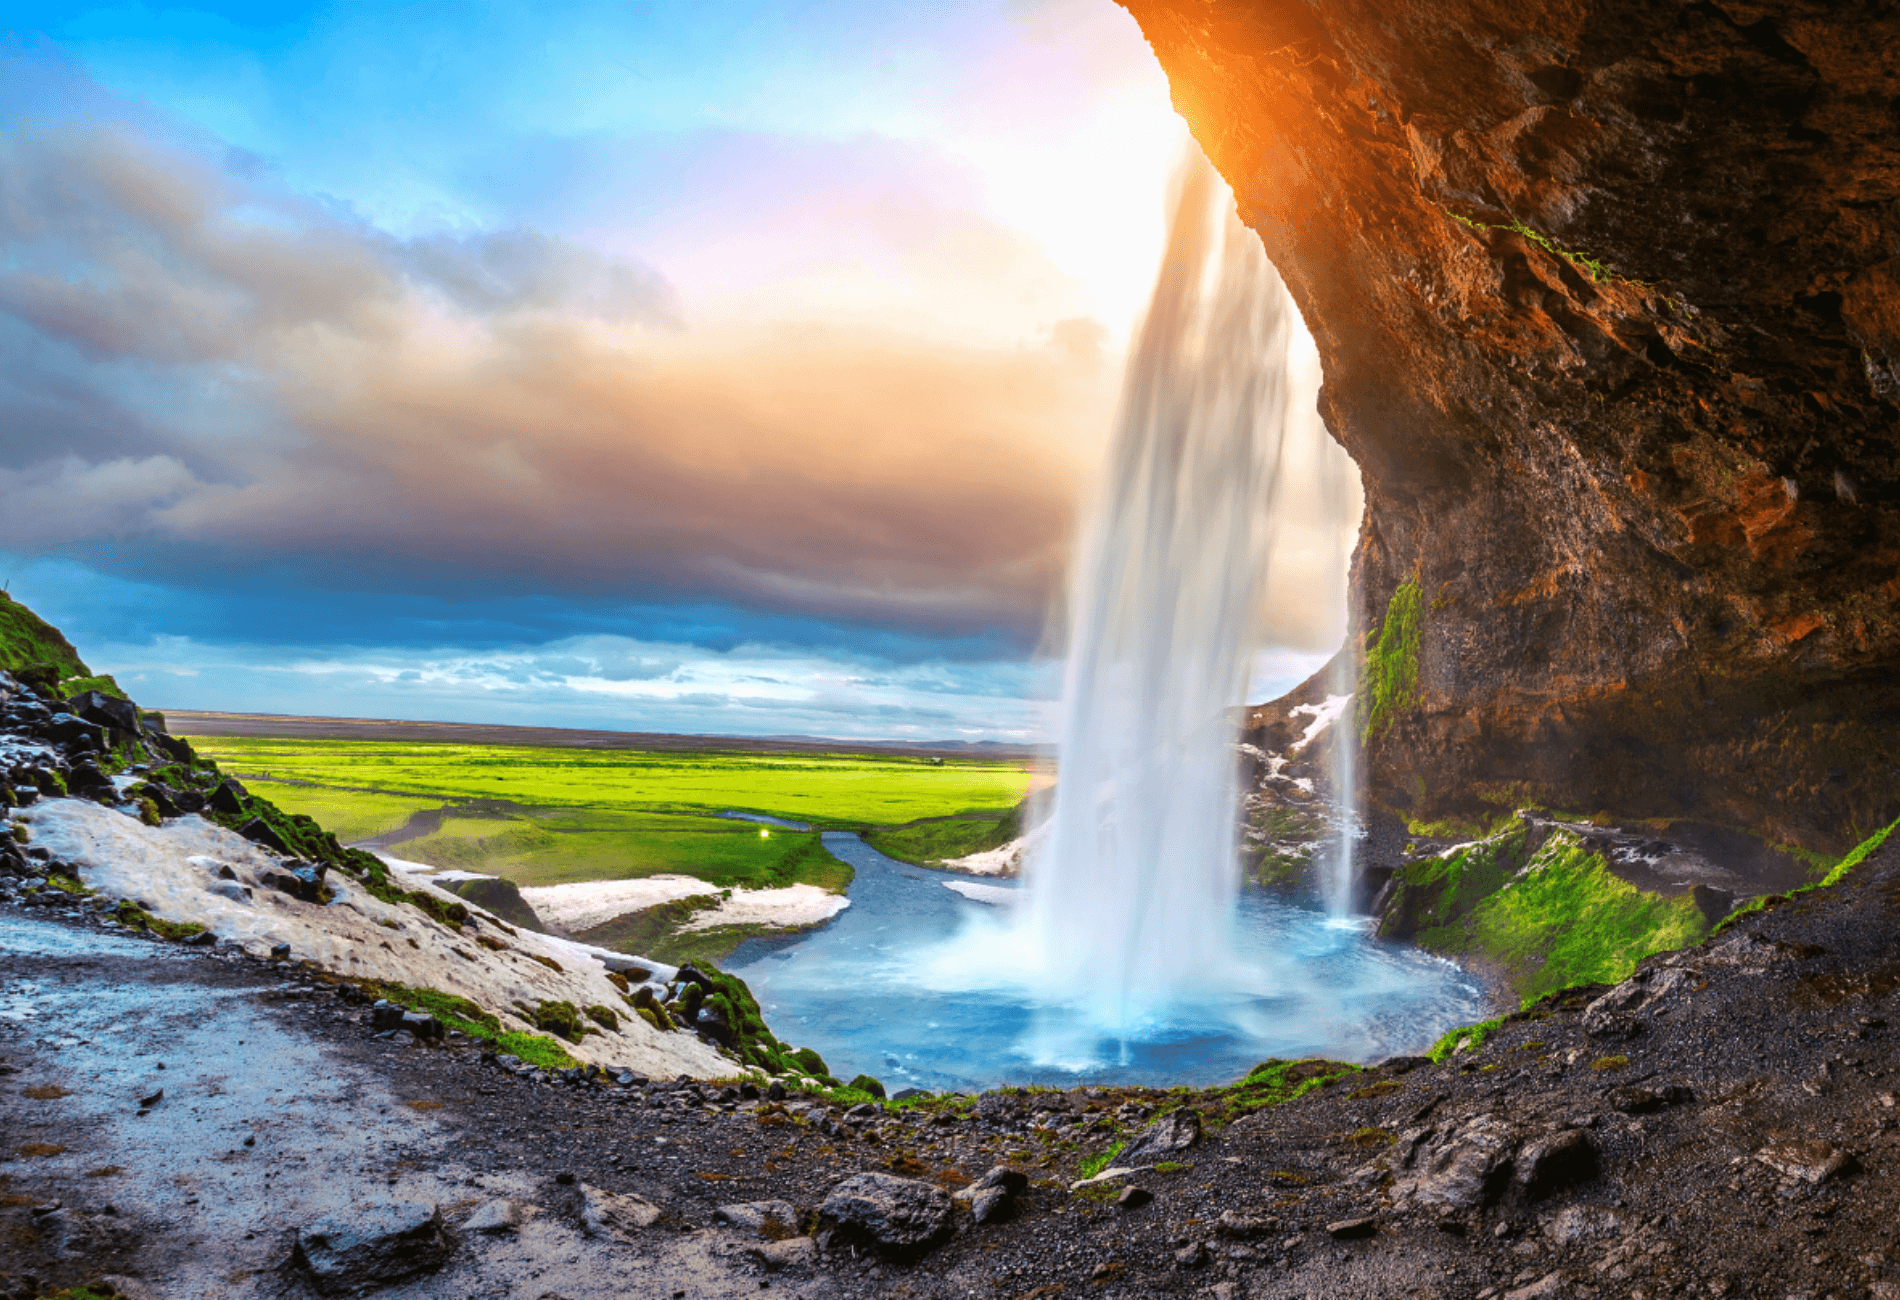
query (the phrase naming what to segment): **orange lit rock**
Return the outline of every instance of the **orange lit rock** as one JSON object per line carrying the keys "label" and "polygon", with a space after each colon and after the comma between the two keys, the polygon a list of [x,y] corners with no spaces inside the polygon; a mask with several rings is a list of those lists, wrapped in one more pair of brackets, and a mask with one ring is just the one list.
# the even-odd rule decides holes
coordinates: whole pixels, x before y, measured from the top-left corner
{"label": "orange lit rock", "polygon": [[1597,0],[1547,5],[1491,0],[1124,0],[1157,52],[1181,110],[1284,275],[1319,345],[1327,376],[1321,411],[1365,474],[1367,513],[1352,572],[1362,631],[1377,633],[1392,592],[1416,575],[1425,595],[1415,702],[1368,740],[1368,777],[1377,804],[1429,818],[1516,796],[1648,816],[1698,815],[1840,850],[1854,827],[1900,815],[1890,757],[1900,746],[1900,620],[1889,553],[1900,543],[1900,118],[1900,11],[1811,0]]}

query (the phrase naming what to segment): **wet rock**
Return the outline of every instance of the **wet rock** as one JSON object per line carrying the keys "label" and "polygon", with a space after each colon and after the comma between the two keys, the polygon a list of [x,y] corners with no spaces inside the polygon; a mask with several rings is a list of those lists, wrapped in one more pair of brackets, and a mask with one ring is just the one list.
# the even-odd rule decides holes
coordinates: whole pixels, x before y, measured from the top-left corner
{"label": "wet rock", "polygon": [[99,800],[111,799],[116,800],[117,792],[112,780],[100,769],[94,761],[88,758],[75,762],[68,773],[67,782],[69,793],[77,797]]}
{"label": "wet rock", "polygon": [[398,1027],[408,1031],[420,1042],[440,1041],[444,1036],[444,1026],[434,1016],[412,1011],[405,1011]]}
{"label": "wet rock", "polygon": [[1123,1189],[1116,1199],[1117,1206],[1122,1209],[1131,1211],[1142,1207],[1152,1202],[1154,1198],[1153,1194],[1144,1188],[1132,1184]]}
{"label": "wet rock", "polygon": [[1118,1166],[1150,1165],[1170,1159],[1194,1146],[1201,1137],[1201,1124],[1199,1114],[1192,1110],[1183,1108],[1171,1112],[1151,1124],[1125,1146],[1115,1159]]}
{"label": "wet rock", "polygon": [[1784,1141],[1772,1144],[1756,1152],[1755,1159],[1784,1176],[1817,1185],[1854,1170],[1857,1161],[1852,1153],[1819,1139]]}
{"label": "wet rock", "polygon": [[761,1201],[721,1205],[715,1210],[714,1221],[766,1235],[783,1236],[797,1228],[797,1212],[791,1204],[782,1200],[765,1200]]}
{"label": "wet rock", "polygon": [[35,729],[41,738],[68,749],[97,750],[104,747],[104,728],[65,712],[59,712],[52,715]]}
{"label": "wet rock", "polygon": [[1525,1144],[1517,1154],[1514,1166],[1517,1185],[1527,1199],[1540,1199],[1596,1177],[1599,1168],[1598,1151],[1595,1141],[1588,1133],[1575,1129],[1566,1129],[1539,1137]]}
{"label": "wet rock", "polygon": [[1613,1109],[1625,1114],[1647,1114],[1672,1106],[1694,1102],[1693,1090],[1681,1084],[1666,1084],[1655,1086],[1627,1086],[1614,1089],[1607,1096]]}
{"label": "wet rock", "polygon": [[280,866],[259,871],[256,877],[260,885],[285,893],[302,901],[315,903],[321,901],[323,886],[321,869],[305,864],[294,866]]}
{"label": "wet rock", "polygon": [[694,1027],[698,1033],[724,1046],[729,1046],[733,1040],[733,1030],[724,1012],[717,1003],[704,1003],[693,1017]]}
{"label": "wet rock", "polygon": [[634,1234],[639,1230],[651,1227],[662,1215],[661,1209],[637,1195],[611,1193],[581,1182],[579,1186],[581,1205],[581,1220],[588,1235],[618,1240],[630,1244],[636,1240]]}
{"label": "wet rock", "polygon": [[833,1188],[820,1208],[821,1218],[842,1238],[868,1245],[892,1257],[913,1257],[941,1243],[953,1231],[954,1211],[950,1196],[931,1184],[886,1174],[864,1173],[845,1180]]}
{"label": "wet rock", "polygon": [[424,1202],[390,1202],[352,1207],[299,1229],[292,1261],[308,1273],[319,1292],[336,1295],[359,1287],[396,1281],[441,1267],[450,1252],[438,1208]]}
{"label": "wet rock", "polygon": [[1373,1236],[1376,1230],[1376,1218],[1369,1216],[1361,1216],[1331,1222],[1326,1225],[1326,1231],[1334,1240],[1356,1240]]}

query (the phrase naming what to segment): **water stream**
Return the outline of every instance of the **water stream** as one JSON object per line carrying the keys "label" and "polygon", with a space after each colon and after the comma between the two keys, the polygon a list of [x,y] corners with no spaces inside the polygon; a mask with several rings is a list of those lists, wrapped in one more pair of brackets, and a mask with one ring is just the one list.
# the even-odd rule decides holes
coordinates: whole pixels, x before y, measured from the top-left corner
{"label": "water stream", "polygon": [[[967,899],[949,887],[971,879],[896,862],[845,833],[827,832],[825,846],[856,869],[851,907],[821,929],[792,941],[748,941],[727,964],[756,994],[776,1035],[817,1050],[838,1077],[870,1072],[889,1086],[968,1090],[1008,1083],[1210,1084],[1233,1080],[1264,1058],[1321,1055],[1364,1062],[1424,1048],[1447,1030],[1491,1014],[1483,989],[1455,965],[1408,947],[1377,941],[1358,926],[1333,923],[1323,912],[1295,908],[1250,887],[1237,890],[1230,940],[1234,959],[1256,971],[1255,990],[1185,1001],[1136,1037],[1107,1032],[1056,993],[1026,980],[1012,960],[1015,930],[1010,908]],[[1194,953],[1176,957],[1185,981],[1203,970]],[[1013,881],[981,881],[991,894],[1014,894]]]}

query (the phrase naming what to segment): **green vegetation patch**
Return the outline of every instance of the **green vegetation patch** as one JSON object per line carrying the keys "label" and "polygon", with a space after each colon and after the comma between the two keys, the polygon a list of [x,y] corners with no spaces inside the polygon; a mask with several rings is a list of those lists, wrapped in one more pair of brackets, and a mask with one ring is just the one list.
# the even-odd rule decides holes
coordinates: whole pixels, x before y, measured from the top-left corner
{"label": "green vegetation patch", "polygon": [[369,839],[402,828],[414,813],[443,806],[441,800],[390,795],[364,791],[307,786],[247,776],[244,784],[254,794],[268,799],[288,813],[311,816],[345,844]]}
{"label": "green vegetation patch", "polygon": [[1717,933],[1741,921],[1743,917],[1758,913],[1774,903],[1784,901],[1793,894],[1804,893],[1811,889],[1831,887],[1838,884],[1886,842],[1900,824],[1900,819],[1875,831],[1844,856],[1823,876],[1813,883],[1796,888],[1790,894],[1761,896],[1752,899],[1729,914],[1716,927]]}
{"label": "green vegetation patch", "polygon": [[1469,1051],[1475,1051],[1480,1048],[1488,1037],[1506,1022],[1500,1017],[1473,1025],[1456,1028],[1443,1035],[1427,1052],[1428,1058],[1436,1063],[1441,1063],[1462,1049]]}
{"label": "green vegetation patch", "polygon": [[[1405,938],[1449,927],[1471,914],[1483,900],[1504,886],[1525,865],[1528,829],[1524,821],[1512,817],[1504,829],[1486,839],[1464,845],[1407,864],[1397,872],[1395,893],[1383,916],[1379,932],[1382,937]],[[1457,942],[1453,936],[1443,936],[1437,946]],[[1421,946],[1435,946],[1420,937]]]}
{"label": "green vegetation patch", "polygon": [[638,751],[417,742],[221,737],[194,737],[193,744],[247,778],[265,771],[278,780],[456,802],[498,800],[528,808],[708,815],[726,810],[763,813],[832,829],[895,824],[990,809],[1000,816],[1023,800],[1031,778],[1021,763],[997,760],[848,754],[764,754],[723,751]]}
{"label": "green vegetation patch", "polygon": [[447,1028],[459,1031],[471,1038],[492,1042],[498,1052],[512,1054],[529,1064],[548,1069],[567,1069],[578,1064],[554,1038],[515,1031],[503,1032],[500,1019],[470,999],[428,988],[415,988],[391,981],[362,980],[353,982],[368,996],[380,998],[435,1017]]}
{"label": "green vegetation patch", "polygon": [[865,834],[865,842],[887,856],[919,866],[938,866],[946,861],[1000,848],[1021,836],[1023,828],[1024,805],[1019,804],[1001,815],[981,812],[966,812],[953,817],[924,819],[899,826],[880,828]]}
{"label": "green vegetation patch", "polygon": [[1361,739],[1369,739],[1380,734],[1417,701],[1419,673],[1419,636],[1423,599],[1421,583],[1415,578],[1402,583],[1391,595],[1378,639],[1368,650],[1361,674],[1359,707],[1363,721]]}
{"label": "green vegetation patch", "polygon": [[1614,875],[1600,855],[1588,849],[1574,832],[1554,829],[1521,873],[1482,900],[1460,924],[1420,932],[1416,941],[1423,947],[1480,953],[1505,965],[1516,989],[1527,1001],[1574,985],[1617,982],[1626,977],[1643,957],[1695,943],[1708,932],[1708,922],[1689,894],[1669,899],[1644,891]]}
{"label": "green vegetation patch", "polygon": [[1358,1073],[1361,1067],[1318,1058],[1294,1061],[1275,1058],[1257,1064],[1241,1082],[1207,1093],[1214,1106],[1211,1111],[1203,1111],[1203,1115],[1223,1125],[1254,1111],[1287,1103]]}

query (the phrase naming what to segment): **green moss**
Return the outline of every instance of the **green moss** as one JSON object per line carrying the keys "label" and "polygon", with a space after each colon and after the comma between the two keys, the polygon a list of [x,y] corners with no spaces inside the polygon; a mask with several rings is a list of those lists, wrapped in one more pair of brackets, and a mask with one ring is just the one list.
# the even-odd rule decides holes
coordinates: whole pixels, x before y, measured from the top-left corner
{"label": "green moss", "polygon": [[61,679],[88,678],[93,675],[70,642],[55,628],[6,594],[0,592],[0,668],[34,680],[38,684],[54,690]]}
{"label": "green moss", "polygon": [[130,700],[110,675],[82,675],[64,678],[58,683],[58,692],[62,698],[69,699],[84,692],[95,691],[120,700]]}
{"label": "green moss", "polygon": [[1486,839],[1508,829],[1517,819],[1516,811],[1503,811],[1494,815],[1487,821],[1455,816],[1446,817],[1431,821],[1419,820],[1408,816],[1403,819],[1410,834],[1436,839],[1473,840]]}
{"label": "green moss", "polygon": [[1574,985],[1619,982],[1646,956],[1695,943],[1708,931],[1707,920],[1688,894],[1668,899],[1642,890],[1612,874],[1601,856],[1587,849],[1572,832],[1554,830],[1523,873],[1477,905],[1466,924],[1472,948],[1507,965],[1517,991],[1528,1000]]}
{"label": "green moss", "polygon": [[552,1038],[513,1031],[503,1033],[499,1017],[467,998],[428,988],[417,988],[390,981],[361,980],[355,982],[365,995],[388,1000],[413,1010],[435,1016],[446,1028],[459,1031],[471,1038],[492,1042],[498,1051],[512,1054],[526,1062],[545,1068],[570,1068],[578,1063]]}
{"label": "green moss", "polygon": [[887,1092],[883,1084],[875,1078],[866,1074],[860,1074],[852,1079],[847,1087],[864,1092],[881,1101],[886,1098]]}
{"label": "green moss", "polygon": [[1489,1035],[1504,1024],[1503,1018],[1496,1018],[1473,1025],[1453,1029],[1441,1037],[1427,1052],[1427,1056],[1435,1063],[1441,1063],[1460,1050],[1461,1044],[1468,1050],[1474,1051],[1480,1048]]}
{"label": "green moss", "polygon": [[556,1040],[543,1036],[511,1031],[496,1035],[493,1042],[500,1053],[513,1055],[527,1064],[546,1069],[571,1069],[579,1063],[564,1050]]}
{"label": "green moss", "polygon": [[118,921],[129,928],[145,930],[159,937],[175,941],[179,941],[204,932],[205,926],[195,922],[178,923],[166,921],[152,916],[130,900],[121,902],[116,912]]}
{"label": "green moss", "polygon": [[1598,259],[1563,248],[1546,236],[1517,219],[1501,225],[1477,221],[1446,209],[1447,213],[1456,221],[1474,230],[1515,234],[1569,263],[1595,283],[1619,281],[1641,287],[1649,287],[1641,283],[1616,274]]}
{"label": "green moss", "polygon": [[1219,1126],[1256,1110],[1288,1103],[1358,1072],[1360,1067],[1318,1058],[1294,1061],[1275,1058],[1256,1065],[1242,1081],[1223,1089],[1210,1090],[1207,1095],[1215,1106],[1202,1112]]}
{"label": "green moss", "polygon": [[603,1005],[588,1005],[584,1010],[589,1019],[611,1031],[618,1031],[618,1017],[613,1010]]}
{"label": "green moss", "polygon": [[[1839,883],[1868,857],[1882,846],[1900,824],[1900,819],[1875,831],[1844,856],[1819,881],[1793,889],[1790,894],[1804,893],[1811,889],[1830,887]],[[1774,902],[1784,901],[1790,895],[1772,895],[1753,898],[1730,913],[1715,927],[1718,933],[1739,922],[1745,917],[1761,912]]]}
{"label": "green moss", "polygon": [[1401,584],[1390,597],[1379,639],[1368,649],[1362,670],[1358,707],[1362,718],[1361,737],[1365,740],[1380,734],[1417,701],[1419,672],[1419,635],[1423,591],[1416,578]]}
{"label": "green moss", "polygon": [[1395,938],[1413,937],[1420,945],[1439,949],[1459,947],[1458,933],[1447,930],[1471,914],[1483,900],[1501,888],[1525,863],[1528,829],[1524,822],[1513,817],[1492,837],[1409,863],[1397,872],[1395,892],[1381,919],[1380,936]]}
{"label": "green moss", "polygon": [[581,1014],[573,1003],[563,1000],[551,1000],[538,1003],[533,1018],[537,1028],[556,1035],[570,1042],[579,1042],[586,1032],[581,1022]]}
{"label": "green moss", "polygon": [[1114,1159],[1126,1145],[1126,1142],[1118,1142],[1097,1155],[1085,1158],[1077,1165],[1080,1178],[1090,1178],[1113,1166]]}

